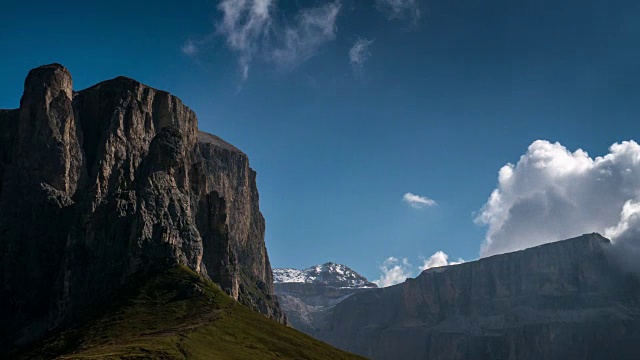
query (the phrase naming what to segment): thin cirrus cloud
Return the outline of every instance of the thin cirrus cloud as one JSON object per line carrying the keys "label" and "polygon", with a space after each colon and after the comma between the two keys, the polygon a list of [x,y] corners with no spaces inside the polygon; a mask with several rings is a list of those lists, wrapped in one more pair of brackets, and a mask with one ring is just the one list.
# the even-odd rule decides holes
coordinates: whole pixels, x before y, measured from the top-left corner
{"label": "thin cirrus cloud", "polygon": [[[221,16],[215,23],[215,31],[200,39],[194,38],[188,39],[181,47],[182,53],[190,57],[195,57],[201,53],[201,47],[220,37],[224,38],[226,45],[236,56],[242,80],[246,80],[254,63],[258,61],[267,62],[282,70],[291,70],[318,54],[322,46],[335,40],[338,32],[337,22],[342,6],[341,0],[333,0],[320,5],[304,6],[293,13],[279,9],[276,0],[221,0],[216,8]],[[415,25],[421,17],[419,0],[378,0],[367,6],[373,6],[390,20],[399,20],[410,19]],[[374,41],[365,39],[358,39],[350,49],[349,54],[351,64],[357,68],[361,68],[371,55],[369,49]]]}
{"label": "thin cirrus cloud", "polygon": [[218,9],[222,14],[222,19],[217,24],[217,34],[224,37],[227,45],[237,56],[241,74],[243,81],[248,78],[251,65],[256,59],[274,63],[282,69],[291,69],[314,56],[321,46],[335,39],[337,30],[336,21],[341,8],[341,3],[337,1],[330,2],[319,6],[302,8],[290,19],[285,19],[278,10],[274,0],[224,0],[218,5]]}
{"label": "thin cirrus cloud", "polygon": [[420,0],[377,0],[375,2],[377,9],[386,15],[389,20],[403,20],[408,19],[415,23],[419,21],[421,17]]}
{"label": "thin cirrus cloud", "polygon": [[433,268],[459,264],[463,263],[465,261],[459,258],[457,261],[449,261],[448,255],[442,251],[438,251],[428,258],[422,260],[423,264],[420,266],[413,266],[406,257],[404,258],[388,257],[379,267],[381,277],[373,282],[380,287],[386,287],[398,284],[403,282],[408,278],[418,275],[422,271]]}
{"label": "thin cirrus cloud", "polygon": [[271,56],[272,60],[281,65],[289,67],[294,67],[314,56],[319,48],[326,43],[333,41],[336,37],[336,20],[341,7],[340,2],[332,2],[321,6],[304,9],[299,12],[293,26],[282,28],[278,45],[274,46]]}
{"label": "thin cirrus cloud", "polygon": [[238,55],[238,61],[241,71],[243,80],[247,78],[249,73],[249,65],[255,55],[258,51],[258,45],[267,35],[272,24],[271,20],[273,4],[272,0],[223,0],[218,6],[218,10],[223,14],[222,19],[217,25],[217,29],[218,33],[226,37],[227,46]]}
{"label": "thin cirrus cloud", "polygon": [[188,56],[195,56],[199,51],[197,45],[190,39],[185,42],[181,49],[182,53]]}
{"label": "thin cirrus cloud", "polygon": [[435,206],[437,205],[436,201],[427,197],[418,195],[408,192],[403,195],[402,200],[406,203],[413,208],[418,209]]}
{"label": "thin cirrus cloud", "polygon": [[354,68],[358,69],[362,68],[363,64],[371,57],[370,47],[373,43],[373,40],[363,39],[365,38],[360,38],[355,41],[354,45],[350,48],[349,53],[349,58],[350,62]]}
{"label": "thin cirrus cloud", "polygon": [[580,148],[572,152],[559,143],[537,140],[531,144],[516,164],[505,164],[498,173],[498,185],[485,204],[475,222],[488,227],[480,253],[482,257],[519,250],[549,242],[570,238],[586,233],[597,232],[611,239],[614,245],[614,252],[620,253],[619,260],[631,262],[631,256],[638,256],[640,252],[640,147],[634,140],[613,144],[606,155],[593,158]]}

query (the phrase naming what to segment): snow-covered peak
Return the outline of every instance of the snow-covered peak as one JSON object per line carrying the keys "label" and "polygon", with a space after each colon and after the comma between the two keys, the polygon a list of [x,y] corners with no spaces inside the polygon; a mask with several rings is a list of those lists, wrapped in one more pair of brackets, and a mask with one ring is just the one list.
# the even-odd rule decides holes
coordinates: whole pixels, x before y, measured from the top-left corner
{"label": "snow-covered peak", "polygon": [[294,269],[290,268],[274,268],[273,273],[274,283],[305,283],[306,279],[305,275],[303,270]]}
{"label": "snow-covered peak", "polygon": [[322,284],[344,288],[372,288],[377,286],[369,281],[364,277],[351,269],[345,265],[329,262],[320,265],[316,265],[303,270],[287,268],[279,268],[273,269],[274,279],[274,283],[299,283]]}

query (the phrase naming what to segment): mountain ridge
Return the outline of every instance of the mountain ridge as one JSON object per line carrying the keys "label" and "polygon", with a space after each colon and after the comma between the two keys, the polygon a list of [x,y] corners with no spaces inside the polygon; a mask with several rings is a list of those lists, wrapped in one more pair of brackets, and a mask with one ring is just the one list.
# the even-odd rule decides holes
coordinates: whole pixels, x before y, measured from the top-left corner
{"label": "mountain ridge", "polygon": [[420,275],[401,284],[354,294],[327,310],[322,323],[312,335],[337,347],[375,359],[511,359],[598,359],[604,356],[623,358],[640,354],[640,284],[638,278],[620,269],[610,257],[611,242],[598,234],[586,234],[579,237],[551,243],[515,252],[503,254],[455,265],[424,270]]}

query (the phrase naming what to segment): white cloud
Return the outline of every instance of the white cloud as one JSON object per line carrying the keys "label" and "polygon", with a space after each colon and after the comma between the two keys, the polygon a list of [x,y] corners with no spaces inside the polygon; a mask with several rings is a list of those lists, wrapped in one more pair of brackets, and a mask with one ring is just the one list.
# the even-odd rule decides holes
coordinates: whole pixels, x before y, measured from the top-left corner
{"label": "white cloud", "polygon": [[187,40],[181,49],[182,53],[189,56],[193,56],[197,54],[199,50],[195,43],[191,40]]}
{"label": "white cloud", "polygon": [[406,257],[401,259],[394,257],[390,257],[385,260],[380,267],[381,275],[379,279],[374,281],[372,281],[380,287],[387,287],[404,282],[407,278],[416,276],[421,272],[429,268],[460,264],[464,262],[464,260],[459,258],[457,261],[448,261],[448,255],[441,251],[440,250],[427,259],[423,259],[423,266],[414,267]]}
{"label": "white cloud", "polygon": [[294,67],[314,56],[320,46],[335,39],[336,27],[336,21],[341,5],[339,1],[331,2],[317,7],[305,8],[298,11],[293,20],[284,19],[277,10],[274,0],[223,0],[218,7],[223,16],[217,27],[218,33],[226,37],[227,46],[237,54],[243,81],[248,77],[251,64],[256,58],[273,62],[282,67]]}
{"label": "white cloud", "polygon": [[640,146],[632,140],[613,144],[605,156],[592,158],[582,149],[571,152],[559,143],[538,140],[532,143],[516,164],[506,164],[498,173],[498,187],[494,190],[475,221],[488,226],[485,241],[481,249],[481,257],[518,250],[587,233],[598,232],[610,238],[615,243],[635,243],[640,236]]}
{"label": "white cloud", "polygon": [[604,235],[614,240],[615,245],[612,249],[613,259],[617,261],[626,268],[640,275],[640,262],[637,261],[640,257],[640,202],[629,200],[623,206],[618,224],[606,229]]}
{"label": "white cloud", "polygon": [[388,257],[380,267],[381,273],[381,277],[373,282],[380,287],[386,287],[400,283],[405,281],[407,277],[411,276],[413,272],[413,266],[409,263],[407,258],[400,259],[393,257]]}
{"label": "white cloud", "polygon": [[273,6],[273,0],[224,0],[218,5],[218,9],[223,13],[222,21],[218,23],[218,32],[226,36],[226,42],[230,49],[238,53],[238,61],[242,74],[243,80],[248,77],[249,65],[253,58],[259,50],[260,42],[265,40],[269,32],[271,25],[271,13]]}
{"label": "white cloud", "polygon": [[373,40],[362,39],[358,39],[350,49],[349,52],[349,58],[352,65],[357,68],[361,67],[369,58],[371,55],[369,48],[373,42]]}
{"label": "white cloud", "polygon": [[464,260],[460,258],[456,261],[448,261],[448,255],[442,251],[438,251],[425,260],[424,258],[423,264],[420,268],[421,271],[436,267],[440,267],[444,266],[453,265],[464,263]]}
{"label": "white cloud", "polygon": [[376,0],[376,7],[382,12],[386,14],[389,19],[409,19],[416,23],[420,19],[421,15],[419,0]]}
{"label": "white cloud", "polygon": [[609,227],[604,230],[604,236],[610,238],[618,239],[623,236],[627,235],[637,227],[640,213],[640,202],[629,200],[624,203],[621,213],[620,211],[620,219],[618,223],[614,226]]}
{"label": "white cloud", "polygon": [[425,207],[429,207],[437,205],[435,201],[427,197],[422,196],[411,193],[404,193],[402,200],[412,207],[417,209]]}
{"label": "white cloud", "polygon": [[282,66],[297,66],[298,64],[307,60],[316,54],[317,49],[324,44],[335,39],[337,27],[336,26],[336,20],[341,6],[339,2],[333,2],[317,7],[304,9],[296,16],[296,20],[293,26],[286,27],[281,30],[281,37],[279,43],[271,53],[272,58],[278,64]]}

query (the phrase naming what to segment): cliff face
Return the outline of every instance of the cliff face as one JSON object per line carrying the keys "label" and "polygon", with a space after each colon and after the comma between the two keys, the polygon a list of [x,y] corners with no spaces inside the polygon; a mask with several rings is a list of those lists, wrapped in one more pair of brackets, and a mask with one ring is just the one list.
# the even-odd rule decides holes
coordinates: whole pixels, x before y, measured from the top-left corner
{"label": "cliff face", "polygon": [[80,92],[73,92],[70,73],[62,65],[53,64],[32,70],[27,77],[19,110],[0,110],[0,302],[0,337],[5,343],[28,342],[31,336],[56,326],[88,305],[98,303],[131,274],[153,267],[182,264],[211,279],[233,297],[265,315],[283,322],[284,318],[275,299],[270,266],[264,242],[265,223],[259,209],[255,175],[245,154],[217,137],[198,131],[196,115],[176,97],[124,77],[103,82]]}
{"label": "cliff face", "polygon": [[338,347],[376,359],[575,359],[630,358],[640,355],[640,287],[636,278],[627,275],[610,263],[606,254],[610,242],[596,233],[512,253],[499,255],[453,266],[429,269],[416,278],[395,286],[354,294],[331,309],[322,328],[313,335]]}
{"label": "cliff face", "polygon": [[377,288],[376,284],[369,282],[366,278],[344,265],[332,263],[313,266],[303,270],[279,268],[274,270],[274,278],[275,290],[282,308],[286,315],[292,327],[309,334],[314,334],[322,325],[326,311],[344,299],[358,292],[370,289]]}

